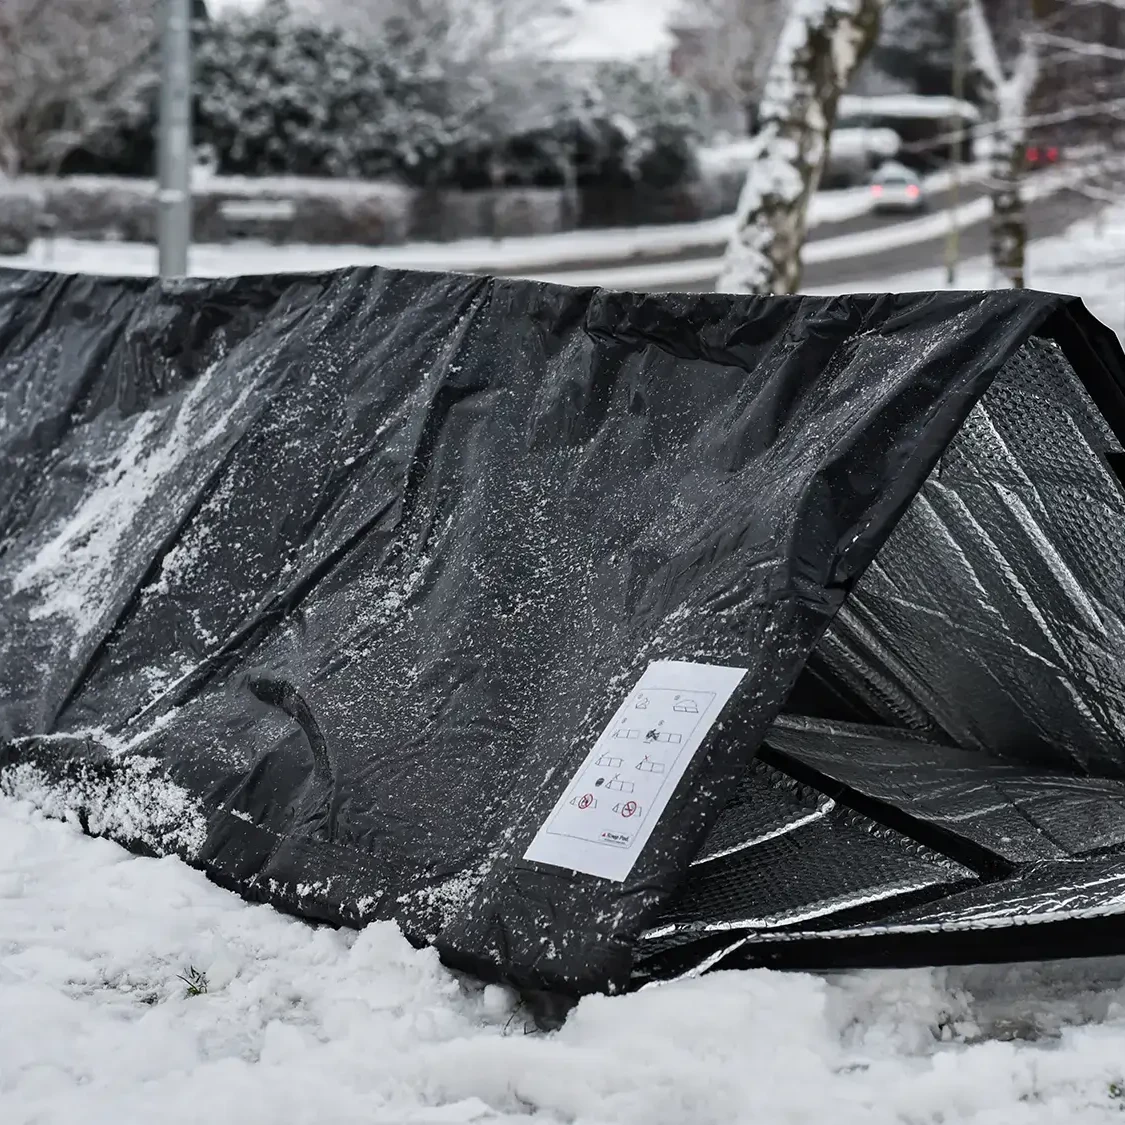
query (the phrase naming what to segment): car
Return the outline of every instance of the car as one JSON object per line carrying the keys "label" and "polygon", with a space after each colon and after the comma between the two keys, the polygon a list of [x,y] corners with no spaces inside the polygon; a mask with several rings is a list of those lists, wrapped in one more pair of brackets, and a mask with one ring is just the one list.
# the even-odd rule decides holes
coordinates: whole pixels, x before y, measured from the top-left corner
{"label": "car", "polygon": [[920,177],[911,169],[901,164],[889,162],[878,169],[872,178],[870,188],[873,200],[872,210],[878,213],[893,212],[917,212],[926,208],[926,200]]}
{"label": "car", "polygon": [[1059,163],[1061,156],[1059,147],[1054,144],[1039,144],[1033,143],[1026,146],[1025,157],[1028,170],[1037,170],[1053,166]]}

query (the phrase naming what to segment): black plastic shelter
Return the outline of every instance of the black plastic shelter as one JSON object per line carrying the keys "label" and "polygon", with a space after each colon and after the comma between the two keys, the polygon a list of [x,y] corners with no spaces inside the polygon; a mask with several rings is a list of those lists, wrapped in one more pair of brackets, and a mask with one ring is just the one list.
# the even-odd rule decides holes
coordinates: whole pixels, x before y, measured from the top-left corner
{"label": "black plastic shelter", "polygon": [[231,890],[313,919],[351,926],[388,918],[457,967],[537,993],[570,998],[722,965],[895,965],[1125,950],[1125,360],[1115,339],[1076,300],[1028,292],[774,298],[628,294],[454,275],[359,270],[181,283],[0,271],[0,785],[142,852],[179,854]]}

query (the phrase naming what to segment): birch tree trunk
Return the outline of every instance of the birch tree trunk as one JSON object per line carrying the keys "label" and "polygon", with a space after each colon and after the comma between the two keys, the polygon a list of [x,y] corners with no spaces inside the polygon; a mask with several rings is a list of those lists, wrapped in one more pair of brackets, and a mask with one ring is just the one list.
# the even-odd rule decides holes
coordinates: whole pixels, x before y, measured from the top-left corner
{"label": "birch tree trunk", "polygon": [[[1020,36],[1019,52],[1009,72],[1005,71],[980,0],[962,0],[971,56],[988,89],[995,119],[990,184],[991,203],[990,248],[994,286],[1024,288],[1027,228],[1023,189],[1027,132],[1028,107],[1039,77],[1039,42],[1032,26],[1026,26]],[[1034,20],[1034,0],[1028,0],[1027,20]]]}
{"label": "birch tree trunk", "polygon": [[819,184],[825,163],[838,100],[855,70],[874,43],[887,0],[794,0],[768,73],[754,155],[737,207],[735,231],[726,253],[719,289],[728,292],[761,293],[794,293],[801,279],[801,250],[806,235],[808,205]]}
{"label": "birch tree trunk", "polygon": [[1022,191],[1025,163],[1025,144],[1022,138],[1013,141],[1007,137],[1000,137],[991,164],[991,211],[989,241],[994,287],[1025,288],[1025,261],[1027,237],[1026,211]]}

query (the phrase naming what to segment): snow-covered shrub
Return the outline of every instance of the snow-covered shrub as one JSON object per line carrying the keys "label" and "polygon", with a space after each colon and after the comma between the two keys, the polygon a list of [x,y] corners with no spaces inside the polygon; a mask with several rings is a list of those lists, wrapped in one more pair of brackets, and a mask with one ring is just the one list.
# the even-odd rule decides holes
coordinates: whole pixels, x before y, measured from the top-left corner
{"label": "snow-covered shrub", "polygon": [[247,13],[237,12],[214,22],[201,37],[197,59],[196,135],[216,150],[221,173],[237,175],[283,174],[374,179],[396,177],[415,184],[442,181],[450,151],[448,94],[441,73],[393,52],[385,42],[360,40],[355,34],[329,25],[321,27],[295,19],[282,5],[273,4]]}
{"label": "snow-covered shrub", "polygon": [[614,137],[612,156],[606,178],[619,184],[641,183],[654,188],[675,186],[691,178],[696,171],[696,153],[701,133],[702,107],[694,94],[653,63],[619,63],[602,64],[597,73],[597,90]]}
{"label": "snow-covered shrub", "polygon": [[462,132],[452,179],[460,187],[513,186],[618,188],[641,184],[654,188],[675,186],[695,177],[695,154],[703,111],[691,93],[664,72],[645,64],[612,63],[592,67],[536,68],[532,73],[481,75],[481,81],[514,88],[492,97],[493,103],[513,107],[501,120],[502,128],[474,132],[471,126]]}
{"label": "snow-covered shrub", "polygon": [[150,181],[108,177],[76,176],[57,178],[44,178],[38,181],[45,212],[50,216],[54,229],[59,235],[129,241],[150,242],[156,240],[157,214],[155,185]]}
{"label": "snow-covered shrub", "polygon": [[[202,242],[222,242],[241,237],[292,242],[377,245],[401,243],[411,234],[415,192],[396,184],[301,177],[238,178],[217,176],[197,185],[193,191],[193,235]],[[34,232],[40,216],[46,216],[54,233],[69,237],[154,242],[157,227],[156,184],[150,179],[115,177],[76,176],[57,178],[24,178],[5,185],[0,180],[0,234],[10,228]],[[286,203],[289,215],[254,218],[255,204]],[[226,205],[232,202],[252,204],[239,215]]]}
{"label": "snow-covered shrub", "polygon": [[32,185],[26,182],[7,180],[0,175],[0,254],[17,254],[25,252],[37,233],[37,227],[43,208],[42,194]]}
{"label": "snow-covered shrub", "polygon": [[[656,188],[683,183],[695,174],[694,154],[702,111],[685,89],[665,72],[646,65],[563,66],[528,57],[446,59],[441,43],[310,21],[294,14],[283,0],[275,0],[257,9],[229,12],[196,29],[194,136],[215,151],[221,175],[290,175],[393,180],[423,188],[622,187],[640,183]],[[151,175],[157,108],[154,96],[146,119],[122,121],[74,171]]]}

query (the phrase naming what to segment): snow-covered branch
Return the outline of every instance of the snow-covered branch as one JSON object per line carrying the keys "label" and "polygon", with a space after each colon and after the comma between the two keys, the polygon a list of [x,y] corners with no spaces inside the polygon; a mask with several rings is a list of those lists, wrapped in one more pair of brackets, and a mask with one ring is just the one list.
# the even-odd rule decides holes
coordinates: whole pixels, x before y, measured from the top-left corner
{"label": "snow-covered branch", "polygon": [[777,37],[785,18],[785,0],[681,0],[673,13],[677,25],[689,30],[693,46],[682,61],[682,76],[706,94],[716,123],[740,135],[745,132],[748,109],[762,88]]}
{"label": "snow-covered branch", "polygon": [[762,101],[756,149],[738,205],[735,232],[728,247],[720,287],[733,292],[794,292],[799,285],[801,248],[805,237],[807,208],[822,174],[839,96],[875,40],[885,0],[794,0],[777,45]]}
{"label": "snow-covered branch", "polygon": [[976,66],[989,84],[995,89],[999,89],[1005,82],[1004,71],[996,47],[994,38],[983,9],[982,0],[963,0],[964,5],[963,10],[969,52]]}
{"label": "snow-covered branch", "polygon": [[1026,116],[1027,106],[1038,81],[1040,69],[1040,37],[1032,26],[1021,29],[1018,53],[1010,71],[1006,73],[997,48],[995,37],[985,15],[982,0],[962,0],[969,52],[974,64],[986,82],[999,117],[1009,130],[1018,130],[1020,121]]}
{"label": "snow-covered branch", "polygon": [[1034,34],[1037,42],[1043,46],[1054,47],[1076,55],[1120,61],[1125,61],[1125,49],[1112,47],[1097,43],[1074,39],[1070,37],[1046,32],[1039,32]]}
{"label": "snow-covered branch", "polygon": [[55,167],[70,151],[91,138],[116,113],[139,95],[157,35],[155,0],[0,0],[0,173],[14,174],[29,165],[44,171]]}
{"label": "snow-covered branch", "polygon": [[1011,101],[1019,106],[1021,114],[1025,114],[1027,105],[1035,89],[1040,73],[1040,46],[1035,34],[1031,29],[1025,29],[1020,38],[1020,48],[1012,72],[1005,85],[1009,88]]}

